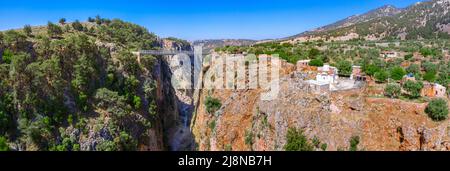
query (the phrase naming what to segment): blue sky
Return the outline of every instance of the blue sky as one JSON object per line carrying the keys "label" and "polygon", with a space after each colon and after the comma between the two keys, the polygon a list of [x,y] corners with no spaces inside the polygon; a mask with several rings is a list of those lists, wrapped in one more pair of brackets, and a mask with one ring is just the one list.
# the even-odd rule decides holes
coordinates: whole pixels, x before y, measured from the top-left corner
{"label": "blue sky", "polygon": [[263,39],[287,37],[308,30],[325,25],[355,14],[361,14],[375,8],[388,4],[394,5],[398,7],[405,7],[420,0],[225,0],[220,1],[206,0],[127,0],[88,0],[67,1],[47,0],[9,0],[0,2],[0,30],[23,27],[24,24],[43,25],[50,21],[57,22],[62,16],[70,21],[77,19],[84,21],[90,16],[100,15],[107,18],[118,18],[139,24],[162,37],[176,37],[189,40],[229,38]]}

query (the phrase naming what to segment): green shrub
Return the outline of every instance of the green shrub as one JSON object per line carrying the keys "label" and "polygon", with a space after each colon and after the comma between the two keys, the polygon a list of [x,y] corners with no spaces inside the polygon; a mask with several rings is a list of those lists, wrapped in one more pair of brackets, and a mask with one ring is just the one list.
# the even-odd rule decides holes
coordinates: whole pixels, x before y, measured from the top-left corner
{"label": "green shrub", "polygon": [[420,51],[421,54],[426,57],[431,56],[436,56],[437,53],[435,49],[425,48],[421,48]]}
{"label": "green shrub", "polygon": [[404,56],[404,60],[408,60],[412,59],[413,55],[414,54],[408,54]]}
{"label": "green shrub", "polygon": [[117,149],[118,149],[116,144],[112,141],[110,141],[106,140],[101,142],[96,146],[96,150],[99,151],[117,151]]}
{"label": "green shrub", "polygon": [[315,136],[312,140],[312,145],[317,148],[319,148],[321,143],[319,139],[317,139],[319,138]]}
{"label": "green shrub", "polygon": [[215,130],[216,126],[216,120],[212,120],[209,124],[210,125],[208,125],[211,130]]}
{"label": "green shrub", "polygon": [[352,138],[351,136],[350,143],[349,151],[356,151],[358,150],[358,146],[360,142],[360,137],[358,136],[353,136]]}
{"label": "green shrub", "polygon": [[378,66],[372,64],[368,65],[365,69],[365,73],[370,76],[374,76],[373,75],[381,70]]}
{"label": "green shrub", "polygon": [[438,66],[435,64],[429,61],[424,62],[422,63],[422,67],[424,68],[426,72],[431,72],[436,73],[438,69]]}
{"label": "green shrub", "polygon": [[62,28],[61,27],[57,25],[52,23],[53,22],[48,22],[47,27],[47,32],[49,36],[53,38],[56,37],[60,36],[63,32]]}
{"label": "green shrub", "polygon": [[423,76],[423,80],[425,80],[429,82],[434,82],[436,79],[436,73],[431,71],[430,72],[426,72]]}
{"label": "green shrub", "polygon": [[60,20],[59,18],[59,22],[62,26],[63,25],[66,23],[66,19],[65,18],[61,18]]}
{"label": "green shrub", "polygon": [[80,144],[73,144],[72,151],[80,151],[81,149]]}
{"label": "green shrub", "polygon": [[448,104],[446,100],[442,99],[433,99],[427,106],[425,109],[425,111],[428,115],[431,118],[435,121],[441,121],[447,119],[449,111],[448,110]]}
{"label": "green shrub", "polygon": [[321,149],[324,151],[328,150],[327,149],[327,145],[328,144],[324,143],[321,145]]}
{"label": "green shrub", "polygon": [[112,114],[112,118],[116,121],[120,122],[124,117],[128,116],[131,112],[131,106],[127,104],[125,97],[121,96],[116,92],[109,90],[105,88],[100,88],[102,89],[98,89],[95,95],[95,101],[97,102],[97,106],[100,108],[107,109],[105,110],[111,114]]}
{"label": "green shrub", "polygon": [[445,87],[448,89],[449,88],[448,86],[450,83],[449,77],[447,73],[445,73],[441,72],[440,74],[439,72],[439,75],[436,81],[436,82]]}
{"label": "green shrub", "polygon": [[119,135],[119,136],[114,139],[114,142],[118,148],[118,150],[123,151],[136,151],[137,149],[137,145],[138,145],[136,140],[126,132],[125,131],[121,131]]}
{"label": "green shrub", "polygon": [[7,139],[5,137],[1,136],[0,137],[0,151],[9,151],[10,149],[7,143]]}
{"label": "green shrub", "polygon": [[71,151],[72,149],[72,140],[71,142],[70,138],[66,137],[66,139],[65,137],[60,145],[53,146],[49,148],[49,151]]}
{"label": "green shrub", "polygon": [[253,145],[253,132],[251,130],[247,130],[245,133],[245,144],[251,146]]}
{"label": "green shrub", "polygon": [[83,31],[84,29],[83,25],[77,20],[74,20],[76,21],[72,23],[72,27],[76,30],[79,31]]}
{"label": "green shrub", "polygon": [[320,67],[324,65],[323,61],[320,59],[314,59],[310,61],[309,64],[311,66],[313,66]]}
{"label": "green shrub", "polygon": [[141,107],[142,102],[140,97],[138,96],[134,96],[133,99],[134,108],[136,109],[140,109]]}
{"label": "green shrub", "polygon": [[90,18],[89,16],[87,21],[91,23],[94,23],[95,21],[95,19],[91,17]]}
{"label": "green shrub", "polygon": [[298,130],[294,128],[289,128],[289,129],[286,136],[286,143],[284,147],[285,150],[288,151],[313,151],[313,145],[310,144],[306,136],[304,135],[302,130]]}
{"label": "green shrub", "polygon": [[415,73],[420,73],[420,66],[416,64],[412,64],[406,68],[406,72],[408,73],[417,74]]}
{"label": "green shrub", "polygon": [[392,79],[397,80],[397,81],[402,79],[406,74],[405,70],[401,67],[395,67],[391,69],[390,72],[390,76]]}
{"label": "green shrub", "polygon": [[378,71],[380,72],[376,72],[374,75],[375,78],[377,82],[382,83],[383,83],[387,80],[388,76],[388,73],[384,71]]}
{"label": "green shrub", "polygon": [[344,60],[342,60],[337,63],[337,69],[339,70],[339,74],[345,76],[350,76],[352,72],[352,63],[350,61]]}
{"label": "green shrub", "polygon": [[8,49],[7,49],[3,51],[2,61],[0,61],[1,62],[8,64],[10,64],[12,60],[13,56],[13,53]]}
{"label": "green shrub", "polygon": [[73,116],[71,113],[69,116],[68,114],[67,121],[69,125],[72,125],[74,121]]}
{"label": "green shrub", "polygon": [[205,101],[205,103],[206,109],[208,113],[212,114],[221,108],[221,104],[222,105],[219,99],[214,98],[210,96],[208,96]]}
{"label": "green shrub", "polygon": [[386,85],[386,86],[384,90],[386,96],[392,98],[397,98],[399,97],[401,93],[401,89],[400,85],[396,84],[390,84]]}
{"label": "green shrub", "polygon": [[321,51],[315,48],[311,48],[308,53],[308,55],[310,58],[314,58],[320,55],[321,52],[319,52]]}
{"label": "green shrub", "polygon": [[420,97],[421,90],[423,87],[423,83],[419,81],[415,81],[407,80],[403,85],[403,89],[408,92],[409,97],[412,98],[416,98]]}
{"label": "green shrub", "polygon": [[231,144],[227,144],[227,146],[226,144],[224,150],[227,151],[232,151],[233,149],[232,150],[232,145]]}
{"label": "green shrub", "polygon": [[23,29],[23,31],[27,36],[31,36],[32,34],[32,29],[30,25],[25,25]]}

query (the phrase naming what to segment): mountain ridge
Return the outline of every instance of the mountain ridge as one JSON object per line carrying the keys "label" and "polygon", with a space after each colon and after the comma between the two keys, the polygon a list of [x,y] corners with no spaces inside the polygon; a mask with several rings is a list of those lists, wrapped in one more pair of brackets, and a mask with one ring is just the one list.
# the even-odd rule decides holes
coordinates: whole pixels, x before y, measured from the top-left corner
{"label": "mountain ridge", "polygon": [[449,35],[443,33],[450,33],[450,16],[448,12],[450,8],[450,0],[431,0],[429,1],[418,2],[405,8],[398,8],[392,5],[386,5],[370,11],[361,15],[354,15],[325,26],[320,27],[316,29],[285,38],[279,40],[303,41],[324,39],[327,40],[342,40],[361,39],[370,40],[393,39],[416,39],[439,38],[448,38]]}

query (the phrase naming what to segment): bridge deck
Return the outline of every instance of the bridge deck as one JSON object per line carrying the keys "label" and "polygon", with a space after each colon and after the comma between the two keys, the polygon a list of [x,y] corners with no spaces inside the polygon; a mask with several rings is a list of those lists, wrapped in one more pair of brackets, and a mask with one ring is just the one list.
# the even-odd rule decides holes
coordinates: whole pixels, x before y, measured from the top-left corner
{"label": "bridge deck", "polygon": [[[136,54],[149,55],[157,55],[155,56],[162,55],[175,55],[179,54],[194,55],[194,51],[185,51],[169,50],[142,50],[135,53],[138,53]],[[202,53],[204,55],[209,53],[205,53],[205,51],[204,50]]]}

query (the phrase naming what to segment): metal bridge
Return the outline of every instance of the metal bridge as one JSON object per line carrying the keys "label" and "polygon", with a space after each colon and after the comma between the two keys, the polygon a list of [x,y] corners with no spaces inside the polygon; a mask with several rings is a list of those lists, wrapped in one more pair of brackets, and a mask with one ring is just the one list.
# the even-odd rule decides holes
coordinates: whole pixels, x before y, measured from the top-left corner
{"label": "metal bridge", "polygon": [[[185,51],[179,50],[140,50],[142,51],[134,52],[135,54],[144,55],[153,55],[157,56],[166,55],[170,55],[185,54],[190,56],[194,55],[194,50]],[[206,51],[202,51],[202,54],[205,55],[209,54],[211,52]]]}

